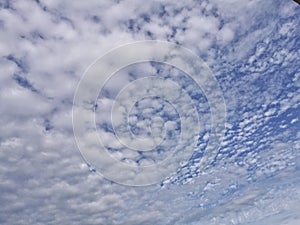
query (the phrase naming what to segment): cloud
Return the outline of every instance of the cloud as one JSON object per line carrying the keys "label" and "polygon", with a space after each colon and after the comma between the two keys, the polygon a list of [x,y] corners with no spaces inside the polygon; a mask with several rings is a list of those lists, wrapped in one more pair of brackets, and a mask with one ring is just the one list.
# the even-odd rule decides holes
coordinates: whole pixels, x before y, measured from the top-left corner
{"label": "cloud", "polygon": [[[70,1],[9,1],[0,3],[0,198],[0,224],[204,224],[228,224],[249,223],[296,224],[300,216],[295,210],[299,207],[299,124],[299,74],[297,41],[299,30],[299,16],[295,4],[269,1],[197,1],[178,2],[160,1]],[[77,148],[73,135],[71,114],[74,92],[83,73],[93,61],[118,45],[145,39],[155,39],[172,41],[187,47],[204,59],[216,77],[224,94],[227,110],[226,135],[216,158],[205,170],[199,170],[199,161],[209,139],[209,132],[203,132],[199,138],[199,148],[191,160],[159,184],[146,187],[126,187],[107,180],[85,162]],[[152,64],[140,64],[133,69],[137,72],[154,73],[159,70],[166,78],[172,73],[174,79],[199,101],[198,111],[205,131],[211,125],[208,112],[209,104],[203,93],[173,70]],[[112,97],[126,84],[136,78],[128,68],[120,72],[122,78],[115,77],[108,83],[106,95],[98,104],[110,105]],[[134,114],[142,112],[150,118],[154,108],[176,116],[170,105],[159,108],[161,101],[149,101],[154,104],[147,108],[149,102],[146,98]],[[112,148],[121,149],[112,153],[119,159],[130,158],[136,160],[141,154],[123,151],[118,143],[111,142],[111,137],[107,135],[107,141]],[[141,163],[149,164],[162,159],[162,155],[144,154]],[[97,122],[105,124],[108,120],[110,112],[103,108]],[[178,126],[169,119],[169,125]],[[166,146],[174,144],[171,140]]]}

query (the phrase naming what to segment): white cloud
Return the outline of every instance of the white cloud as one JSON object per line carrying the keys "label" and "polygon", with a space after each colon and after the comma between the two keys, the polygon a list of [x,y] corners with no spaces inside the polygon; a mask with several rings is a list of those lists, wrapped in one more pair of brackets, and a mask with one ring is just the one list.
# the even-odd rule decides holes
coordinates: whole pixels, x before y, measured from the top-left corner
{"label": "white cloud", "polygon": [[[71,1],[12,1],[0,3],[0,199],[0,224],[208,224],[297,224],[300,215],[295,211],[299,206],[299,182],[296,178],[300,170],[294,167],[299,161],[299,130],[297,121],[299,104],[299,77],[296,73],[299,53],[295,42],[299,32],[296,6],[291,3],[275,3],[271,1],[191,1],[183,2],[153,1]],[[156,185],[141,188],[125,187],[109,181],[86,166],[78,150],[73,137],[71,111],[74,92],[79,79],[91,62],[112,48],[128,42],[153,38],[178,42],[203,57],[217,77],[223,91],[227,106],[229,124],[224,142],[214,164],[203,171],[199,171],[197,159],[166,179],[163,187]],[[108,146],[121,150],[113,153],[117,159],[131,159],[133,164],[140,155],[136,152],[124,150],[109,133],[99,133]],[[112,96],[135,77],[125,75],[129,69],[122,72],[122,78],[113,78],[107,88]],[[107,98],[99,102],[99,107],[104,106],[96,122],[103,123],[110,121],[110,112],[105,109],[113,102]],[[145,154],[140,165],[150,165],[166,156],[162,153],[157,155]],[[164,107],[152,101],[151,109],[140,108],[147,116],[153,108],[172,113],[171,107]],[[137,72],[156,73],[156,67],[144,64],[135,67]],[[157,116],[152,128],[157,134],[161,129],[161,117]],[[204,148],[209,138],[209,132],[203,134],[199,147]],[[182,81],[189,93],[193,93],[194,86]],[[205,131],[209,123],[209,117],[203,114]],[[170,120],[168,124],[174,129],[177,125]],[[166,75],[174,71],[161,68]],[[170,140],[165,145],[173,147],[174,143]],[[174,80],[181,78],[174,72]],[[180,95],[174,92],[173,97]]]}

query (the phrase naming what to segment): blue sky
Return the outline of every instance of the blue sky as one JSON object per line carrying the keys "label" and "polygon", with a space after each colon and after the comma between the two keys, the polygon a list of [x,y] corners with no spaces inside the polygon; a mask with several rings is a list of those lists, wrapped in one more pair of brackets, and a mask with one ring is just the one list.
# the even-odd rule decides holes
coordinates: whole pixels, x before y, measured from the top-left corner
{"label": "blue sky", "polygon": [[[141,1],[135,0],[113,1],[57,1],[7,1],[0,2],[0,217],[0,224],[204,224],[283,224],[294,225],[300,223],[300,216],[297,210],[300,206],[299,166],[300,128],[299,115],[300,111],[299,32],[299,6],[294,1],[264,0],[241,1],[235,0],[167,1]],[[199,145],[190,161],[157,184],[145,187],[124,186],[110,181],[90,168],[83,159],[74,138],[72,123],[72,111],[73,99],[77,85],[87,68],[98,58],[113,48],[132,42],[144,40],[156,40],[173,42],[189,49],[196,54],[206,63],[217,80],[226,104],[226,119],[224,139],[217,153],[205,169],[200,167],[199,161],[209,139],[209,104],[202,91],[185,80],[172,68],[149,63],[143,63],[118,72],[120,76],[108,83],[106,94],[114,95],[137,75],[158,72],[166,77],[171,76],[194,96],[203,129],[199,136]],[[171,125],[179,130],[177,111],[170,104],[160,108],[162,101],[150,98],[141,101],[133,110],[129,122],[139,132],[147,132],[146,126],[153,115],[175,119]],[[145,153],[142,158],[134,152],[122,150],[117,142],[111,142],[109,136],[104,140],[111,145],[111,154],[126,163],[153,163],[169,154],[176,142],[171,139],[163,145],[167,150],[153,155]],[[97,114],[97,122],[105,124],[110,117],[106,107],[111,105],[110,98],[99,101],[101,111]],[[141,111],[149,113],[138,122],[136,116]],[[143,107],[152,109],[158,106],[157,111],[144,111]]]}

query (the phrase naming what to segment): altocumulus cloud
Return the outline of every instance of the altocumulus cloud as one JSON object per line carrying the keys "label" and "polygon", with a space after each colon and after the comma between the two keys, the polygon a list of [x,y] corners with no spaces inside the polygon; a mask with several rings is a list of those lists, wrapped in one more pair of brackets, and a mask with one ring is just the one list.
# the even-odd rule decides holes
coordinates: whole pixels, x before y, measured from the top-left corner
{"label": "altocumulus cloud", "polygon": [[[300,215],[295,209],[299,208],[299,136],[299,75],[299,8],[295,2],[263,1],[214,0],[210,1],[141,1],[135,0],[113,1],[37,1],[7,1],[0,2],[0,212],[0,224],[188,224],[299,224]],[[197,164],[199,160],[196,155],[183,167],[157,185],[137,188],[124,186],[111,182],[89,170],[77,149],[73,134],[71,113],[73,98],[76,86],[86,68],[97,58],[112,48],[134,41],[155,39],[174,42],[190,49],[205,60],[218,80],[227,106],[227,118],[225,138],[215,159],[205,171],[199,171]],[[109,90],[119,90],[123,83],[130,81],[130,76],[124,76],[112,84]],[[155,68],[145,64],[141,71],[153,72]],[[203,144],[210,138],[203,134]],[[126,156],[134,158],[130,153],[122,152]]]}

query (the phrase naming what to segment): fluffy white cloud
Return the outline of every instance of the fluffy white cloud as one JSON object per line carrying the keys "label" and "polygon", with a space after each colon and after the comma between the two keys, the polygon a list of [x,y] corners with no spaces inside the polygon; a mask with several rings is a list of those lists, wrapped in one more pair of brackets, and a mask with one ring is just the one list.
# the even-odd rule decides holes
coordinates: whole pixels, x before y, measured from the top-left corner
{"label": "fluffy white cloud", "polygon": [[[299,220],[299,214],[295,209],[299,208],[299,120],[299,73],[297,40],[299,31],[299,12],[294,2],[262,1],[213,0],[209,1],[139,1],[135,0],[113,1],[23,1],[0,2],[0,210],[0,224],[210,224],[296,224]],[[73,136],[71,110],[76,86],[87,67],[96,59],[112,48],[125,43],[147,39],[169,40],[187,47],[203,58],[216,76],[223,91],[227,107],[227,131],[220,150],[213,163],[204,171],[198,171],[199,155],[158,185],[139,188],[122,186],[105,179],[86,164],[79,153]],[[129,73],[131,68],[125,68],[119,77],[113,78],[108,84],[109,95],[114,97],[120,89],[134,78]],[[204,111],[202,119],[204,130],[210,125],[206,110],[208,105],[187,81],[181,81],[188,91],[199,98],[198,112]],[[137,159],[141,154],[124,150],[112,152],[117,159]],[[172,114],[172,107],[163,107],[153,101],[153,105],[139,109],[147,116],[155,108]],[[145,154],[139,163],[143,165],[152,164],[163,155]],[[155,73],[159,67],[142,64],[135,67],[136,72]],[[111,117],[105,106],[95,120],[106,124]],[[206,131],[199,139],[199,149],[204,149],[210,135]],[[113,138],[106,133],[106,140],[112,148],[121,149],[120,143],[112,142]],[[180,80],[180,76],[171,70],[160,68],[165,74],[174,74],[174,79]],[[111,105],[111,98],[101,99],[99,105]],[[159,133],[161,119],[153,127]],[[133,121],[138,120],[138,116],[129,118]],[[175,128],[176,122],[168,121]],[[172,146],[171,140],[165,145]]]}

